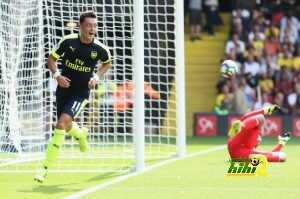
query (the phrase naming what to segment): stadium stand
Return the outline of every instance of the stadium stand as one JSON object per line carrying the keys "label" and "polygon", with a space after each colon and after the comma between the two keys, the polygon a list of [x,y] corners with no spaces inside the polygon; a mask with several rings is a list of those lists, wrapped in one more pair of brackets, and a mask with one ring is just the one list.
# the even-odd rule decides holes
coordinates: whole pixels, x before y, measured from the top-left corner
{"label": "stadium stand", "polygon": [[269,103],[277,103],[283,108],[279,114],[300,114],[300,75],[299,64],[300,41],[299,37],[300,29],[298,1],[261,1],[261,4],[251,7],[241,4],[234,9],[231,14],[231,24],[228,41],[225,46],[225,54],[224,59],[232,59],[238,62],[241,68],[241,72],[237,77],[230,80],[220,78],[217,84],[217,88],[218,94],[215,101],[214,112],[220,115],[231,113],[242,114],[251,109],[257,109]]}

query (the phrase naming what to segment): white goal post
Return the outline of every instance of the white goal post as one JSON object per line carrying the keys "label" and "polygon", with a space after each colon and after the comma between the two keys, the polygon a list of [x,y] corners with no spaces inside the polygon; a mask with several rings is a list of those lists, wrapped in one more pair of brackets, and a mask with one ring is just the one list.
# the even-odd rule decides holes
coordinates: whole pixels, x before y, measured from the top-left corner
{"label": "white goal post", "polygon": [[0,158],[0,171],[27,172],[32,172],[39,166],[44,157],[46,147],[56,121],[55,93],[56,83],[51,77],[46,65],[46,61],[50,51],[58,42],[60,38],[68,34],[78,32],[78,22],[79,14],[84,11],[92,10],[96,13],[98,22],[97,38],[109,47],[113,57],[112,68],[101,81],[97,88],[91,92],[88,105],[76,120],[80,126],[85,126],[89,128],[89,138],[90,150],[86,153],[79,153],[77,141],[67,135],[61,154],[54,167],[49,170],[56,172],[95,172],[118,171],[125,172],[133,170],[141,171],[149,164],[176,156],[180,158],[185,156],[185,122],[184,45],[183,1],[179,0],[27,0],[1,0],[0,5]]}

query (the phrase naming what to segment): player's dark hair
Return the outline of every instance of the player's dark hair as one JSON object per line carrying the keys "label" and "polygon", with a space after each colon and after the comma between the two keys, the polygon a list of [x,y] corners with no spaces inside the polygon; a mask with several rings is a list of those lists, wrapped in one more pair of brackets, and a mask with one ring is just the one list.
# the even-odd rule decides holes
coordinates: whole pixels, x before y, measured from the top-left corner
{"label": "player's dark hair", "polygon": [[79,20],[80,24],[84,22],[85,18],[96,18],[96,14],[92,11],[87,11],[80,14],[80,19]]}

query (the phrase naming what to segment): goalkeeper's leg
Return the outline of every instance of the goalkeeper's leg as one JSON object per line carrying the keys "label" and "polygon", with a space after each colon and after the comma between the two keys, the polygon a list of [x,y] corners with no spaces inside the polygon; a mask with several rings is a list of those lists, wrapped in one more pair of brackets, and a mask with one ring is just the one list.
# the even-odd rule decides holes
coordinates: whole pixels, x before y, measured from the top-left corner
{"label": "goalkeeper's leg", "polygon": [[285,162],[287,157],[285,153],[280,151],[275,151],[277,152],[271,151],[267,152],[263,151],[260,151],[256,149],[254,149],[251,154],[260,154],[266,156],[266,157],[269,163],[270,162]]}
{"label": "goalkeeper's leg", "polygon": [[253,149],[253,150],[241,147],[230,151],[230,155],[231,159],[245,160],[249,159],[250,156],[256,154],[264,155],[267,158],[268,162],[282,162],[286,161],[286,155],[285,153],[280,151],[276,152],[270,151],[271,152],[262,151],[255,149]]}
{"label": "goalkeeper's leg", "polygon": [[278,144],[274,146],[272,150],[267,152],[256,150],[258,149],[253,149],[252,153],[255,154],[261,154],[266,156],[268,161],[271,162],[285,162],[287,158],[286,154],[280,150],[282,150],[282,149],[290,139],[290,132],[284,132],[286,133],[282,133],[278,138]]}

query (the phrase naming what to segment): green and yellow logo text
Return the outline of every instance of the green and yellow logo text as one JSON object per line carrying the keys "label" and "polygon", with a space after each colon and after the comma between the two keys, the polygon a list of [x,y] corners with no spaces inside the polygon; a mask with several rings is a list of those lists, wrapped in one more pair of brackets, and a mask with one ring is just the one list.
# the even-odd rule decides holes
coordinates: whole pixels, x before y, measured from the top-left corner
{"label": "green and yellow logo text", "polygon": [[262,155],[255,155],[257,154],[249,156],[249,159],[245,160],[230,160],[230,164],[226,174],[226,176],[265,176],[268,174],[267,171],[268,163],[266,157]]}

